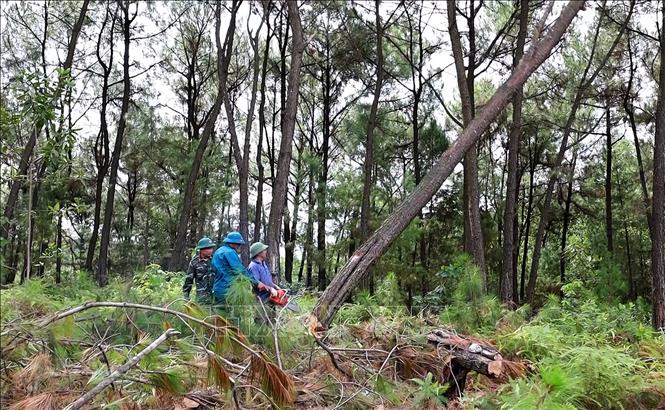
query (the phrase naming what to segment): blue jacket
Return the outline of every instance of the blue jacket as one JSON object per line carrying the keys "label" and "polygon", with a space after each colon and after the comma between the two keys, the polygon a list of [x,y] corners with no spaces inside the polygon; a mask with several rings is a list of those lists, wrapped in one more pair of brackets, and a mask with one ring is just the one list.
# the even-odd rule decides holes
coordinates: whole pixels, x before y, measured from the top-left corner
{"label": "blue jacket", "polygon": [[[260,282],[269,287],[274,287],[271,272],[268,266],[265,262],[261,262],[253,258],[248,267],[249,272],[253,275],[254,279]],[[259,291],[259,295],[264,302],[270,297],[270,292],[266,290]]]}
{"label": "blue jacket", "polygon": [[215,302],[224,303],[229,288],[237,275],[244,275],[255,285],[258,283],[243,265],[236,250],[225,244],[216,250],[212,258],[212,268],[215,274],[213,289],[213,293],[215,298]]}

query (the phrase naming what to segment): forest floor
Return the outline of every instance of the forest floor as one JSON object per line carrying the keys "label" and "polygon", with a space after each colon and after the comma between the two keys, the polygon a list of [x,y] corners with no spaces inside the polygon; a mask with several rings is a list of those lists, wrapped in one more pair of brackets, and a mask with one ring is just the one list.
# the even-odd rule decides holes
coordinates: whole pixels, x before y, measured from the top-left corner
{"label": "forest floor", "polygon": [[[665,408],[665,335],[650,330],[648,305],[643,302],[606,304],[590,295],[579,282],[564,286],[564,298],[550,297],[534,316],[528,309],[505,310],[492,297],[463,298],[464,289],[443,309],[424,309],[410,313],[403,307],[382,306],[378,301],[389,300],[394,283],[379,287],[375,296],[359,295],[354,304],[344,305],[328,332],[318,333],[308,327],[308,314],[316,297],[302,292],[296,297],[304,313],[278,311],[271,325],[258,325],[254,319],[241,322],[238,329],[203,308],[181,300],[182,277],[152,267],[126,281],[116,280],[100,291],[84,273],[74,274],[59,286],[43,280],[31,280],[27,284],[1,290],[0,408],[12,409],[40,409],[63,408],[87,392],[109,381],[109,377],[131,358],[139,355],[138,361],[82,407],[112,409],[261,408],[426,408],[483,409]],[[451,351],[428,343],[427,335],[439,328],[486,347],[498,349],[504,364],[502,370],[490,376],[469,372],[462,387],[452,375],[455,365]],[[167,328],[179,331],[144,354]],[[254,318],[256,304],[234,314]],[[84,308],[56,315],[78,305]],[[239,292],[240,299],[252,296]]]}

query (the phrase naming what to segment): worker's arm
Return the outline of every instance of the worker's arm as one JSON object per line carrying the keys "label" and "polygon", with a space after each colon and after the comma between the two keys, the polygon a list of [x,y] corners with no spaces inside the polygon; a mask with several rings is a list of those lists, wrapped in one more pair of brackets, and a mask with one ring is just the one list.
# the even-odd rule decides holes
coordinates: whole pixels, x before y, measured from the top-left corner
{"label": "worker's arm", "polygon": [[196,275],[196,270],[193,264],[190,262],[185,280],[183,286],[182,291],[183,289],[183,297],[188,300],[189,300],[192,287],[194,281],[195,273]]}

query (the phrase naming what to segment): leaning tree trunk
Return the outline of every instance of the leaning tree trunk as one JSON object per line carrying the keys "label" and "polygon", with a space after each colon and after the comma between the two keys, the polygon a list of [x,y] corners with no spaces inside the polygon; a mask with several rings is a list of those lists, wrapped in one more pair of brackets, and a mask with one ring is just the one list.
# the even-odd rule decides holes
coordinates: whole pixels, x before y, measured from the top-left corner
{"label": "leaning tree trunk", "polygon": [[[512,121],[508,144],[508,173],[506,187],[506,196],[503,221],[503,249],[502,276],[500,294],[500,298],[503,303],[512,304],[515,300],[516,265],[514,256],[518,247],[514,240],[518,189],[518,167],[520,138],[522,130],[522,116],[523,86],[514,95],[512,103],[513,109]],[[520,0],[520,25],[515,53],[512,67],[516,67],[523,55],[528,21],[529,7],[528,0]]]}
{"label": "leaning tree trunk", "polygon": [[169,270],[174,271],[182,268],[185,262],[184,251],[186,243],[187,229],[189,225],[194,191],[204,153],[211,135],[214,130],[214,126],[220,111],[226,86],[228,70],[232,53],[235,30],[235,21],[240,2],[234,0],[231,9],[231,17],[223,46],[218,38],[221,26],[221,5],[217,2],[216,11],[216,21],[217,67],[219,80],[217,94],[215,101],[200,137],[185,187],[185,192],[183,198],[183,203],[178,225],[174,246],[169,265]]}
{"label": "leaning tree trunk", "polygon": [[279,254],[280,232],[281,222],[284,210],[284,201],[289,175],[289,170],[291,158],[293,136],[295,127],[300,81],[300,72],[304,47],[303,32],[297,2],[293,0],[287,0],[289,21],[292,31],[292,45],[291,66],[289,76],[288,93],[284,112],[281,141],[276,174],[273,183],[273,188],[268,225],[267,245],[273,250],[270,254],[270,265],[275,272],[279,272]]}
{"label": "leaning tree trunk", "polygon": [[[651,228],[652,232],[652,250],[651,254],[652,262],[653,298],[653,325],[655,329],[665,329],[665,30],[661,30],[660,53],[660,63],[659,94],[656,113],[656,125],[654,155],[653,195]],[[665,13],[663,13],[662,22],[664,24],[660,27],[665,27]]]}
{"label": "leaning tree trunk", "polygon": [[415,189],[395,210],[362,246],[358,249],[332,281],[314,308],[313,314],[323,325],[329,325],[338,309],[371,267],[427,203],[438,190],[468,150],[479,141],[490,125],[504,109],[513,95],[526,81],[530,76],[547,58],[583,5],[584,1],[571,1],[565,6],[556,22],[552,24],[546,35],[540,40],[534,39],[534,43],[520,63],[507,80],[503,83],[478,115],[447,150],[441,155]]}

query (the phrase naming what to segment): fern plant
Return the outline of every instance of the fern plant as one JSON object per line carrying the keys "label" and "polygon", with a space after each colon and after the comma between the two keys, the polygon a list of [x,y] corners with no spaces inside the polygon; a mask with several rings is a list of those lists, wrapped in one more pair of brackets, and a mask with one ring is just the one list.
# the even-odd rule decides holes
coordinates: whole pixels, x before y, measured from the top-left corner
{"label": "fern plant", "polygon": [[410,379],[420,387],[413,395],[414,405],[438,406],[445,406],[448,402],[447,398],[443,395],[449,390],[449,384],[441,384],[435,380],[431,372],[428,372],[425,378],[421,379],[416,378]]}

